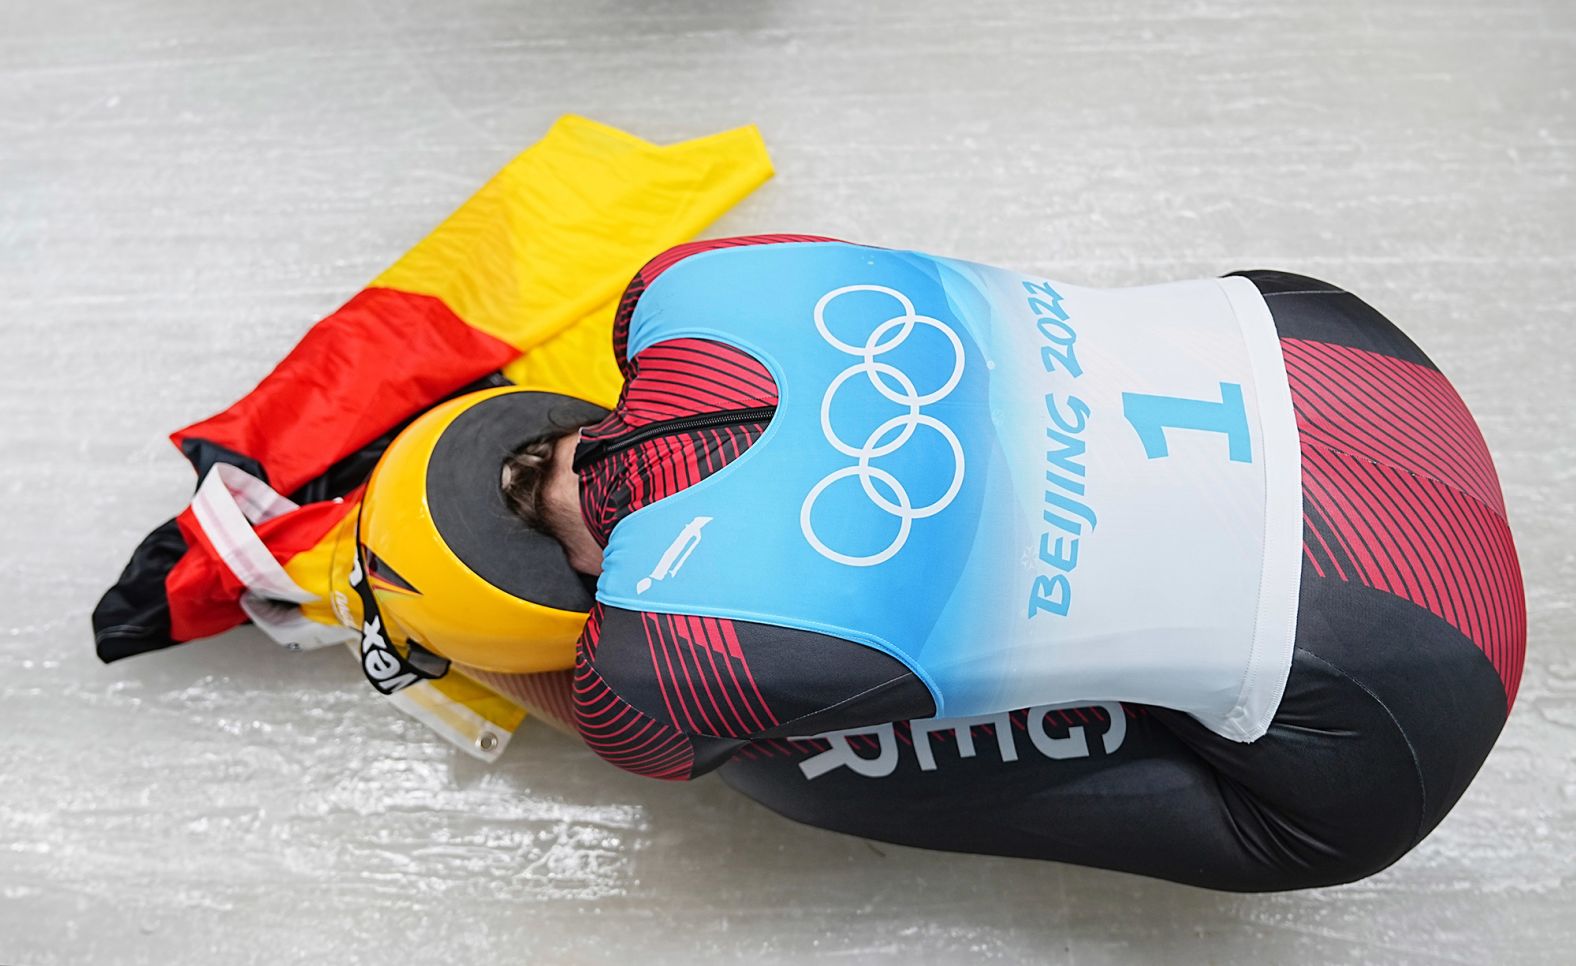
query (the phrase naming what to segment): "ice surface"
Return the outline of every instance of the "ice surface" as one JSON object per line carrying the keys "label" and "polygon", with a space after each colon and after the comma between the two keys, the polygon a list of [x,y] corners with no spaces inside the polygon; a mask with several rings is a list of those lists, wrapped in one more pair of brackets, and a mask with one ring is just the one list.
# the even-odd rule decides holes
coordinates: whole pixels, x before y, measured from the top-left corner
{"label": "ice surface", "polygon": [[[1570,962],[1576,935],[1576,647],[1571,631],[1576,583],[1576,354],[1576,125],[1576,7],[1567,0],[1067,3],[649,2],[10,0],[0,10],[0,537],[0,963],[369,963],[797,961],[1172,963]],[[574,110],[663,141],[758,121],[781,174],[714,231],[803,230],[999,263],[1091,285],[1139,284],[1265,266],[1324,277],[1359,292],[1408,330],[1451,376],[1480,420],[1504,480],[1529,584],[1532,642],[1519,707],[1477,782],[1432,838],[1391,870],[1351,887],[1280,896],[1231,896],[1058,865],[922,853],[792,826],[711,781],[675,787],[620,774],[553,732],[524,733],[496,768],[469,761],[373,696],[339,652],[288,655],[249,631],[104,668],[93,659],[87,613],[142,535],[185,503],[192,474],[161,436],[228,403],[261,377],[311,323],[360,288],[562,112]]]}

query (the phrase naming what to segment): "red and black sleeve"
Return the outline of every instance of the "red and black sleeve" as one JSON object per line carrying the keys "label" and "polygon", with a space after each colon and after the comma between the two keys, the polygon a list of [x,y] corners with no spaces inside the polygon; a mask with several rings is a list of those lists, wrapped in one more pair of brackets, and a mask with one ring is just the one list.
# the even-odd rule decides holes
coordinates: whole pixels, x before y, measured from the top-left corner
{"label": "red and black sleeve", "polygon": [[575,675],[575,716],[582,737],[601,757],[626,770],[656,778],[687,780],[720,766],[749,744],[934,714],[929,691],[905,666],[882,652],[841,638],[790,628],[712,617],[630,611],[598,604],[580,642]]}

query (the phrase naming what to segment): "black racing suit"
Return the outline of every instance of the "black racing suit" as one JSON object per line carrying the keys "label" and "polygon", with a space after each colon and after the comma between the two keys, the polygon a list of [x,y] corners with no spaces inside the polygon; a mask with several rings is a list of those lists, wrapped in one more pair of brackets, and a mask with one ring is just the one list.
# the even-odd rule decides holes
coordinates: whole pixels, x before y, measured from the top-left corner
{"label": "black racing suit", "polygon": [[[576,677],[576,724],[591,747],[621,767],[656,777],[686,779],[719,767],[726,783],[784,815],[820,827],[921,847],[1058,860],[1229,890],[1275,890],[1334,884],[1369,875],[1400,858],[1441,820],[1475,775],[1505,721],[1520,675],[1526,632],[1522,585],[1497,480],[1477,427],[1436,367],[1403,333],[1355,296],[1317,280],[1276,272],[1247,272],[1268,303],[1281,340],[1302,448],[1304,551],[1296,646],[1283,700],[1267,734],[1250,744],[1226,740],[1179,711],[1136,705],[1018,709],[1001,736],[993,724],[939,728],[925,719],[934,712],[927,689],[892,658],[851,642],[806,631],[722,619],[636,612],[597,604],[582,638]],[[614,345],[627,382],[618,411],[586,434],[576,458],[587,524],[602,543],[622,516],[719,470],[760,437],[777,399],[769,375],[738,349],[695,338],[657,344],[631,362],[622,351],[629,319],[645,285],[681,258],[714,246],[806,241],[806,236],[764,236],[684,246],[656,259],[632,284],[619,313]]]}

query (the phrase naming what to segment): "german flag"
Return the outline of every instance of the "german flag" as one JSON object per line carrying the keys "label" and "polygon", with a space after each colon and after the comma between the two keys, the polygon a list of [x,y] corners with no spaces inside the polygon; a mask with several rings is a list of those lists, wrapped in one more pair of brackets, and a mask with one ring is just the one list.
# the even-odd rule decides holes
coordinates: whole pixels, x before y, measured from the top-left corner
{"label": "german flag", "polygon": [[[332,314],[315,324],[280,364],[250,393],[222,412],[178,431],[170,437],[196,469],[200,481],[191,507],[149,534],[92,615],[97,653],[106,662],[223,632],[250,619],[288,646],[307,647],[347,640],[359,606],[346,589],[360,488],[382,451],[406,423],[445,398],[480,387],[518,383],[571,394],[613,408],[622,383],[611,353],[611,325],[616,301],[635,272],[655,254],[691,238],[766,180],[772,172],[763,142],[753,125],[663,147],[578,116],[565,116],[538,142],[516,157],[428,236]],[[521,712],[508,704],[480,717],[511,732]],[[472,710],[497,697],[476,683],[448,682],[478,689],[459,703]],[[502,742],[478,740],[480,757],[494,758]]]}

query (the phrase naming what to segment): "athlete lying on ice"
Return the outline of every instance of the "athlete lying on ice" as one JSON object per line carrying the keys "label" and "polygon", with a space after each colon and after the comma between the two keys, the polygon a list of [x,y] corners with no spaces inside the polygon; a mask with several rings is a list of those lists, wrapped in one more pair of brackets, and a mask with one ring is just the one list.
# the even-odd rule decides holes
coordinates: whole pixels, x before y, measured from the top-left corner
{"label": "athlete lying on ice", "polygon": [[1497,480],[1481,437],[1459,398],[1418,346],[1357,297],[1317,280],[1272,271],[1128,290],[1095,290],[956,261],[800,236],[763,236],[681,245],[651,261],[616,295],[645,257],[695,233],[771,173],[758,134],[748,127],[666,147],[568,116],[364,291],[314,327],[259,386],[228,410],[174,434],[202,480],[189,510],[150,534],[93,614],[98,654],[106,661],[217,634],[248,619],[291,648],[346,642],[380,692],[479,758],[496,758],[527,707],[576,731],[606,760],[642,775],[685,780],[710,771],[770,808],[813,825],[921,847],[1055,859],[1234,891],[1287,889],[1350,881],[1385,867],[1418,843],[1457,801],[1495,741],[1517,690],[1526,639],[1522,586]]}
{"label": "athlete lying on ice", "polygon": [[1497,480],[1475,425],[1450,386],[1413,342],[1358,298],[1317,280],[1274,271],[1132,290],[1090,290],[947,260],[792,235],[686,244],[653,261],[632,283],[615,319],[615,351],[626,382],[616,410],[577,430],[567,423],[518,450],[503,473],[511,504],[532,526],[555,534],[578,574],[598,577],[596,599],[577,645],[572,707],[578,732],[606,761],[653,778],[688,779],[720,767],[728,783],[787,816],[831,829],[926,847],[1055,859],[1233,890],[1285,889],[1351,881],[1392,864],[1435,826],[1463,793],[1502,728],[1521,670],[1525,623],[1520,581]]}

